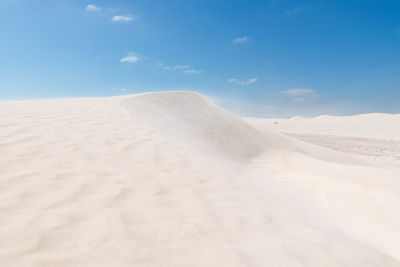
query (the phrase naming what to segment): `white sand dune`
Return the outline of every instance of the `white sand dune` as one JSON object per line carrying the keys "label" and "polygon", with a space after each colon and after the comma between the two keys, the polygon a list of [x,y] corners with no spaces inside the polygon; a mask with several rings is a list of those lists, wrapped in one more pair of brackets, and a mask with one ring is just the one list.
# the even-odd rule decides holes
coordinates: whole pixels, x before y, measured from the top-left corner
{"label": "white sand dune", "polygon": [[[387,119],[375,115],[367,116],[369,123],[364,123],[364,116],[352,118],[359,128],[353,131],[347,118],[319,118],[316,126],[302,118],[276,123],[266,119],[241,119],[216,106],[200,95],[190,92],[167,92],[105,98],[39,100],[0,103],[0,266],[327,266],[400,266],[400,164],[398,158],[363,155],[321,144],[320,135],[333,135],[359,137],[377,140],[397,140],[395,134],[373,129],[374,123],[383,129],[391,129],[390,124],[400,125],[400,116]],[[311,140],[285,135],[280,132],[320,136]],[[323,131],[328,125],[331,120],[336,132]]]}
{"label": "white sand dune", "polygon": [[184,148],[188,151],[195,152],[191,156],[197,156],[201,154],[207,158],[219,155],[220,160],[229,159],[244,162],[263,153],[268,149],[281,148],[285,145],[283,138],[276,134],[272,133],[263,133],[250,125],[245,121],[231,114],[212,103],[197,93],[189,92],[165,92],[163,93],[139,95],[123,101],[129,112],[133,115],[135,119],[157,131],[174,143]]}

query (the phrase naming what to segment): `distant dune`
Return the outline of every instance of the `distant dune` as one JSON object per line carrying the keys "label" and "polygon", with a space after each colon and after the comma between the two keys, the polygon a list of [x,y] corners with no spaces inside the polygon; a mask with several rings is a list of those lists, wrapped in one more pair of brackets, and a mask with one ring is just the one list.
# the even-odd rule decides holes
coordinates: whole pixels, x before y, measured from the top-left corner
{"label": "distant dune", "polygon": [[103,98],[35,100],[0,103],[0,266],[400,266],[400,115],[372,114],[344,117],[322,116],[316,118],[268,119],[238,117],[224,110],[197,93],[176,91]]}
{"label": "distant dune", "polygon": [[298,116],[288,119],[273,119],[249,118],[250,121],[262,127],[268,127],[271,123],[278,122],[269,130],[277,129],[284,132],[309,133],[329,135],[333,135],[353,137],[362,137],[375,139],[392,140],[400,141],[400,114],[370,113],[372,114],[363,114],[351,116],[334,116],[324,115],[313,118],[306,118]]}

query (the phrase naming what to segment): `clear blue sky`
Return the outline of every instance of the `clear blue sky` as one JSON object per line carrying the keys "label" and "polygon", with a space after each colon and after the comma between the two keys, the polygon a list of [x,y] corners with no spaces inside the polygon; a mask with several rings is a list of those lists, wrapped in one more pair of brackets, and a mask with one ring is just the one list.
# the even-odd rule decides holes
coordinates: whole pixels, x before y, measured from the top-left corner
{"label": "clear blue sky", "polygon": [[276,115],[286,116],[290,115],[349,114],[372,112],[400,113],[400,1],[356,1],[348,0],[294,1],[277,0],[261,1],[239,1],[149,0],[143,1],[30,0],[0,0],[0,100],[45,98],[104,96],[163,90],[195,90],[210,97],[223,106],[239,114],[263,116]]}

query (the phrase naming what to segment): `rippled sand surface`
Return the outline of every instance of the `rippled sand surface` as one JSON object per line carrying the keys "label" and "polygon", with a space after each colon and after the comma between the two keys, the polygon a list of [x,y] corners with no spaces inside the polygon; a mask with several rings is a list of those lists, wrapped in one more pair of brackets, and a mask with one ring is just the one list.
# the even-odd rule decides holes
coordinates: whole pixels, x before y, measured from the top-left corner
{"label": "rippled sand surface", "polygon": [[[355,144],[346,139],[333,141],[325,136],[349,136],[341,133],[321,132],[321,126],[308,127],[308,132],[290,131],[290,125],[278,126],[267,120],[245,120],[225,111],[198,94],[190,92],[168,92],[104,98],[36,100],[0,103],[0,266],[325,266],[400,266],[400,165],[397,157],[378,157],[357,153],[348,148]],[[366,146],[392,146],[382,141],[371,142],[367,139],[384,140],[380,133],[373,136],[351,135]],[[385,120],[375,115],[370,123],[385,124]],[[291,128],[301,129],[301,121]]]}

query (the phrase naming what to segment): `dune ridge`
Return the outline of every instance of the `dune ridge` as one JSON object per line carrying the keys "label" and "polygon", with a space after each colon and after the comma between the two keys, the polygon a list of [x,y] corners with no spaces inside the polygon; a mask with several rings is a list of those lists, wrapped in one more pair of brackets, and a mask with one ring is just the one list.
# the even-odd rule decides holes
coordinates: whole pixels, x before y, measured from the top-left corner
{"label": "dune ridge", "polygon": [[174,143],[191,150],[195,150],[195,154],[202,153],[208,157],[217,153],[223,158],[227,158],[242,161],[248,160],[261,154],[268,149],[281,148],[285,148],[284,137],[273,133],[263,133],[242,119],[237,117],[217,106],[204,97],[197,93],[188,91],[179,91],[177,92],[165,92],[144,94],[132,97],[123,101],[123,105],[127,108],[134,118],[162,134]]}

